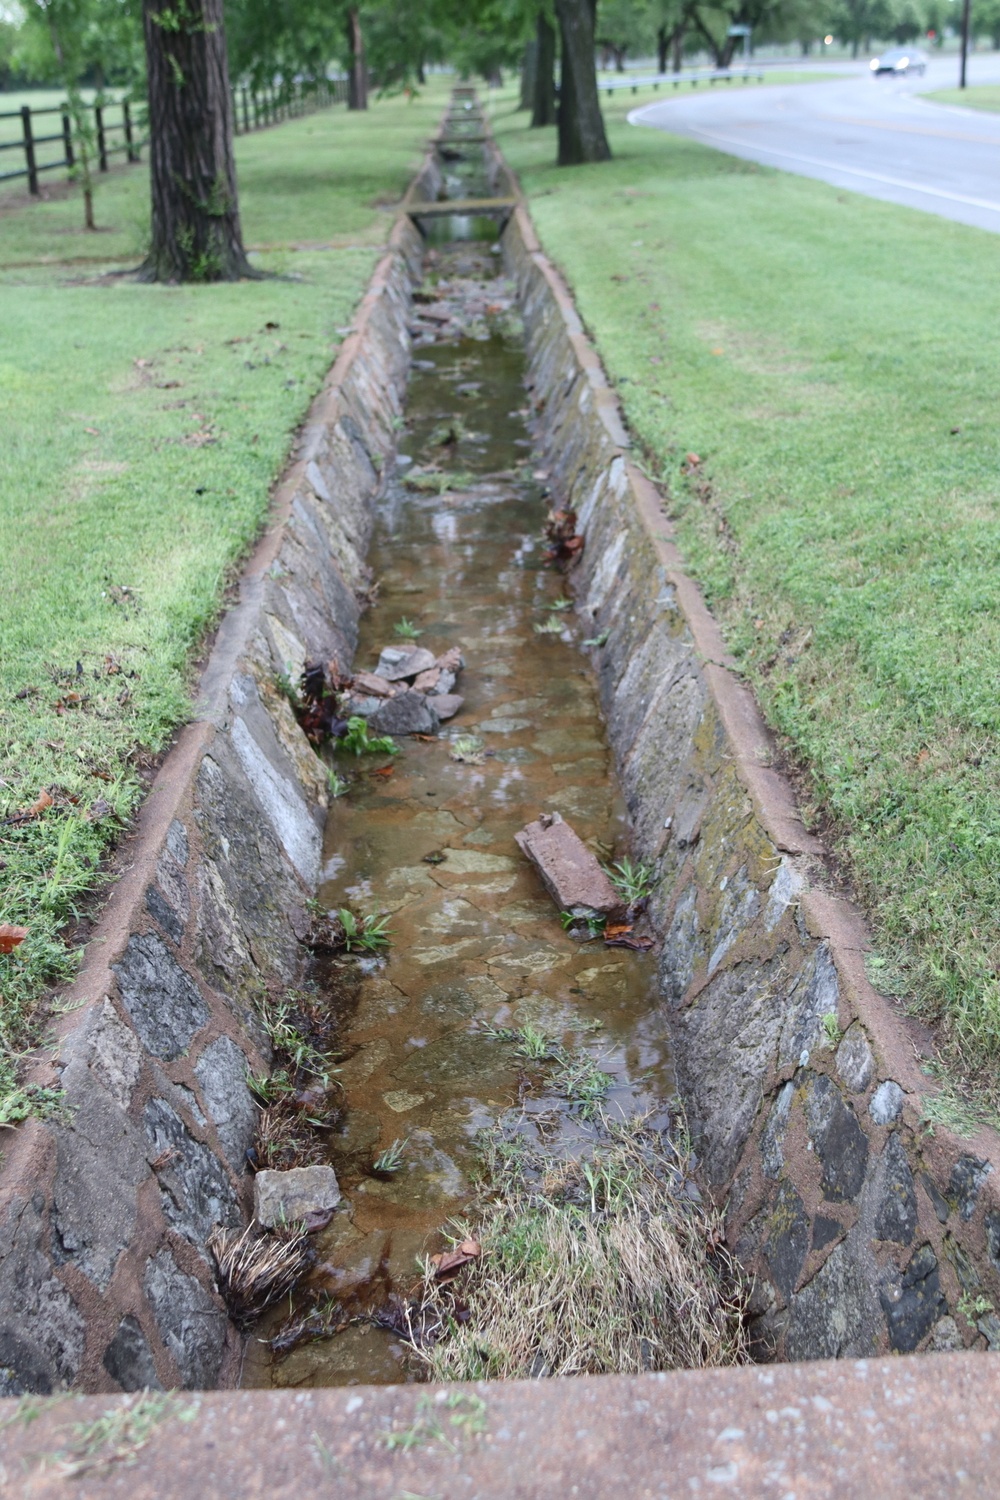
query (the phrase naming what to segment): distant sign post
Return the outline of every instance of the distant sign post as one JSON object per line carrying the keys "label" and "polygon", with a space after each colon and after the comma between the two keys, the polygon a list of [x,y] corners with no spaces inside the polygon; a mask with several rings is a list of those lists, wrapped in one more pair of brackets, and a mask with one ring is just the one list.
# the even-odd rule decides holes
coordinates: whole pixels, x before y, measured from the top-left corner
{"label": "distant sign post", "polygon": [[[727,37],[743,37],[743,56],[745,65],[749,65],[750,49],[750,42],[752,29],[749,25],[739,24],[730,26],[727,30]],[[966,5],[968,5],[968,0],[966,0]]]}

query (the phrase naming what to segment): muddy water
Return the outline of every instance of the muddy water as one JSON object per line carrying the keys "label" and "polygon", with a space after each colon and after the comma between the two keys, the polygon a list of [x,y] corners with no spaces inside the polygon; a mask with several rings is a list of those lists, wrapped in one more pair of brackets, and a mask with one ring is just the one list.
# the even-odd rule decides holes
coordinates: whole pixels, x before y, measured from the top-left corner
{"label": "muddy water", "polygon": [[[613,1077],[608,1112],[661,1111],[672,1088],[664,1025],[657,1017],[650,957],[572,938],[512,835],[543,811],[558,810],[604,858],[628,852],[628,830],[601,724],[581,621],[551,606],[568,600],[565,579],[543,561],[544,474],[536,469],[526,423],[523,354],[509,287],[495,275],[496,254],[483,244],[428,251],[407,419],[397,466],[387,479],[370,563],[379,582],[378,602],[367,616],[355,665],[370,671],[400,618],[412,621],[435,654],[460,645],[467,663],[457,685],[465,706],[434,740],[405,739],[396,759],[334,757],[350,788],[333,803],[326,832],[323,905],[389,914],[392,943],[385,957],[337,960],[322,979],[340,1021],[342,1116],[329,1148],[347,1203],[317,1240],[318,1266],[312,1283],[358,1314],[414,1283],[419,1255],[442,1247],[438,1229],[468,1201],[477,1132],[514,1108],[526,1133],[572,1147],[592,1127],[555,1087],[550,1068],[525,1061],[491,1029],[532,1024]],[[408,1379],[400,1346],[391,1334],[359,1320],[343,1331],[267,1364],[259,1345],[247,1377],[252,1384],[315,1385]],[[399,1172],[377,1174],[373,1161],[396,1140],[405,1143]],[[484,749],[479,765],[451,758],[461,736],[476,736]]]}

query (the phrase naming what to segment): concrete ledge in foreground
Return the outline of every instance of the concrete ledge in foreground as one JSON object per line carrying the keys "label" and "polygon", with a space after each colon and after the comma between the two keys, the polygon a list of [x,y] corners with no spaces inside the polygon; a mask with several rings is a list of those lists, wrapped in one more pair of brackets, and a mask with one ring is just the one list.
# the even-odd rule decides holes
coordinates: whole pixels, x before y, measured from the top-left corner
{"label": "concrete ledge in foreground", "polygon": [[[974,1352],[876,1360],[548,1381],[161,1396],[71,1397],[43,1402],[24,1397],[0,1431],[0,1492],[11,1500],[33,1497],[157,1500],[240,1496],[284,1500],[323,1496],[509,1500],[519,1497],[682,1497],[701,1496],[915,1500],[919,1497],[997,1495],[1000,1479],[1000,1361]],[[118,1434],[120,1457],[101,1449],[82,1461],[78,1449],[94,1421],[131,1403],[138,1432],[145,1428],[137,1402],[146,1401],[153,1426],[145,1446],[129,1449],[127,1421]]]}

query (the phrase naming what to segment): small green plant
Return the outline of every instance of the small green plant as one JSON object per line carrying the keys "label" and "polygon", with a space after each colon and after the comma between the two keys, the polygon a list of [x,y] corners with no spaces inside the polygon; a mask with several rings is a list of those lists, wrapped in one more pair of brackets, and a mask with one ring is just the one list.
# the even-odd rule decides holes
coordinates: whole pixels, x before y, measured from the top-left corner
{"label": "small green plant", "polygon": [[344,934],[344,947],[346,951],[376,952],[389,946],[390,932],[387,918],[378,918],[373,915],[364,916],[359,920],[348,908],[341,908],[336,914]]}
{"label": "small green plant", "polygon": [[391,1144],[378,1155],[373,1164],[373,1171],[382,1174],[392,1174],[400,1170],[403,1163],[406,1144],[406,1140],[397,1138]]}
{"label": "small green plant", "polygon": [[614,1083],[612,1076],[601,1070],[588,1054],[581,1054],[575,1057],[562,1053],[554,1078],[555,1084],[569,1102],[579,1105],[581,1117],[591,1119],[598,1115]]}
{"label": "small green plant", "polygon": [[842,1036],[836,1012],[828,1012],[822,1018],[822,1024],[827,1048],[832,1049],[838,1046]]}
{"label": "small green plant", "polygon": [[956,1309],[972,1328],[976,1326],[977,1320],[995,1311],[994,1304],[984,1295],[973,1295],[966,1290],[959,1298],[956,1305]]}
{"label": "small green plant", "polygon": [[608,630],[604,630],[594,637],[584,639],[582,643],[585,647],[603,647],[607,642],[610,633]]}
{"label": "small green plant", "polygon": [[285,670],[275,674],[274,680],[276,689],[289,703],[296,712],[301,711],[303,705],[291,664],[286,663]]}
{"label": "small green plant", "polygon": [[564,910],[560,915],[561,924],[564,930],[568,931],[574,928],[585,928],[590,939],[600,937],[603,933],[607,923],[607,919],[604,915],[595,914],[588,916],[579,916]]}
{"label": "small green plant", "polygon": [[473,736],[458,736],[451,745],[449,751],[449,757],[456,762],[474,765],[480,765],[485,761],[483,742]]}
{"label": "small green plant", "polygon": [[423,634],[422,630],[417,628],[411,621],[403,616],[393,627],[393,632],[397,637],[410,640],[417,640]]}
{"label": "small green plant", "polygon": [[565,598],[561,598],[543,606],[548,610],[561,612],[570,610],[572,607],[572,600]]}
{"label": "small green plant", "polygon": [[651,889],[653,870],[651,865],[641,862],[634,862],[627,857],[610,867],[606,867],[606,872],[616,890],[629,907],[635,906],[649,895]]}
{"label": "small green plant", "polygon": [[562,623],[557,616],[551,615],[543,621],[534,623],[534,632],[543,635],[551,634],[554,635],[561,635],[563,631],[564,627]]}
{"label": "small green plant", "polygon": [[347,792],[349,784],[347,780],[340,775],[334,768],[329,768],[327,774],[328,788],[330,796],[334,799],[340,798]]}
{"label": "small green plant", "polygon": [[351,716],[347,722],[347,732],[337,743],[337,749],[359,756],[366,754],[388,754],[393,755],[399,753],[399,748],[390,736],[371,736],[366,719],[360,716]]}
{"label": "small green plant", "polygon": [[555,1042],[537,1027],[528,1023],[518,1028],[515,1034],[517,1041],[516,1052],[521,1056],[533,1061],[547,1060],[555,1055]]}

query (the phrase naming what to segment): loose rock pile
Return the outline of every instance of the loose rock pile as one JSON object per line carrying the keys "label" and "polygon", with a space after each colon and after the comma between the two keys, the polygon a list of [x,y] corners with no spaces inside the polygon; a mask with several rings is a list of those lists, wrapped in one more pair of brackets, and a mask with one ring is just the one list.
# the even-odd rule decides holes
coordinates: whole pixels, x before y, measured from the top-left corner
{"label": "loose rock pile", "polygon": [[440,723],[454,717],[463,706],[464,698],[452,691],[464,662],[460,649],[455,647],[436,657],[424,647],[392,645],[382,648],[375,672],[355,672],[345,704],[346,713],[366,718],[374,732],[393,735],[436,732]]}

